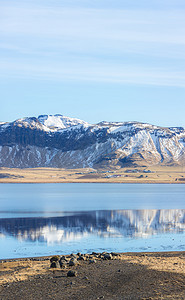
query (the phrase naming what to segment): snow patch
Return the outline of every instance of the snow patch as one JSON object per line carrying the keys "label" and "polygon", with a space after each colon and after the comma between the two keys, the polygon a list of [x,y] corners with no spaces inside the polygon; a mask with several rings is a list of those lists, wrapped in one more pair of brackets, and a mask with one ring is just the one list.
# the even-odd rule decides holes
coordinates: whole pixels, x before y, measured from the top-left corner
{"label": "snow patch", "polygon": [[86,122],[82,120],[74,118],[67,117],[62,115],[42,115],[38,117],[39,122],[51,130],[56,130],[54,131],[64,129],[74,126],[79,125],[89,126],[90,125]]}

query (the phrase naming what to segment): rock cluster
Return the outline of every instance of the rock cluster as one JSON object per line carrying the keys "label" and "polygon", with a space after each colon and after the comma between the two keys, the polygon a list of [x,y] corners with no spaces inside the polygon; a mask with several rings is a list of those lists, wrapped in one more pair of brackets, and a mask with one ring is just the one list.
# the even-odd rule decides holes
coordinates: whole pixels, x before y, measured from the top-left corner
{"label": "rock cluster", "polygon": [[[78,253],[76,254],[72,253],[71,255],[61,256],[54,256],[50,258],[50,268],[54,269],[57,268],[65,269],[79,265],[81,261],[85,261],[90,264],[96,263],[98,259],[99,260],[111,260],[119,258],[119,254],[117,253],[112,252],[110,253],[105,252],[99,253],[93,252],[90,254],[84,254]],[[77,276],[77,271],[75,271],[69,270],[67,274],[68,278],[69,277]]]}

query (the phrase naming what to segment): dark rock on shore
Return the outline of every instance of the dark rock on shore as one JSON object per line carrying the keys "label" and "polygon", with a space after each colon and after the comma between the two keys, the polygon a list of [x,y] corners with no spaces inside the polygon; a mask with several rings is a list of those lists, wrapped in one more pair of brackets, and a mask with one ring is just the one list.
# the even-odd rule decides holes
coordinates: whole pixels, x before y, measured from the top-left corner
{"label": "dark rock on shore", "polygon": [[68,270],[67,277],[76,277],[77,275],[77,271],[70,270],[69,272]]}
{"label": "dark rock on shore", "polygon": [[53,256],[52,258],[51,256],[50,262],[53,263],[51,262],[56,262],[60,259],[59,258],[58,256]]}
{"label": "dark rock on shore", "polygon": [[57,264],[54,260],[52,263],[51,261],[50,268],[57,268]]}

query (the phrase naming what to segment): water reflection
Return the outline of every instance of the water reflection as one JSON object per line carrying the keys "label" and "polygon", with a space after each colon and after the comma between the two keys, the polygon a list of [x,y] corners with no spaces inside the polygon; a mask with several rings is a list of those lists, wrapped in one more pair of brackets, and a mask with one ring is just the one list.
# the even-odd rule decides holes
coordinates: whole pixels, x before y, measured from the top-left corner
{"label": "water reflection", "polygon": [[10,236],[22,242],[26,242],[27,241],[51,244],[60,243],[60,244],[72,241],[76,241],[85,238],[99,237],[102,241],[106,238],[110,238],[110,243],[112,242],[111,238],[126,238],[139,239],[148,238],[154,235],[157,235],[173,233],[173,234],[182,233],[185,231],[185,210],[175,209],[170,210],[128,210],[94,211],[84,212],[64,213],[59,217],[44,217],[8,218],[0,219],[0,238],[4,238]]}

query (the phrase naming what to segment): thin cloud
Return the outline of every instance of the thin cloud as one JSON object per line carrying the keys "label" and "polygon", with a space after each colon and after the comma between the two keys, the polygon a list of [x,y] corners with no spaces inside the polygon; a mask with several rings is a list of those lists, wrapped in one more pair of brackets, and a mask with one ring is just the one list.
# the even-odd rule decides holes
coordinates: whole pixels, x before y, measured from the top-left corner
{"label": "thin cloud", "polygon": [[175,44],[185,44],[184,36],[185,32],[185,21],[184,17],[185,11],[176,11],[156,12],[151,10],[145,11],[131,10],[115,10],[111,11],[104,9],[71,9],[67,8],[53,9],[43,8],[39,9],[27,8],[16,7],[8,7],[1,8],[1,22],[0,31],[3,36],[26,35],[50,39],[57,38],[91,39],[100,39],[117,41],[151,42]]}
{"label": "thin cloud", "polygon": [[69,65],[64,63],[60,65],[52,65],[54,64],[43,65],[38,62],[37,65],[30,64],[25,62],[21,64],[12,62],[0,62],[0,67],[3,72],[0,76],[8,78],[10,77],[15,78],[22,78],[20,79],[29,78],[43,80],[65,81],[67,80],[100,82],[128,84],[135,84],[148,85],[185,87],[185,74],[181,72],[171,72],[154,68],[137,68],[134,66],[127,65],[123,66],[107,65],[98,63],[96,64],[89,61],[88,65],[81,62],[74,64]]}
{"label": "thin cloud", "polygon": [[22,1],[15,4],[10,1],[8,5],[0,3],[0,32],[1,40],[0,49],[2,61],[0,65],[1,71],[1,76],[17,78],[36,78],[40,80],[73,80],[136,84],[172,86],[185,87],[185,64],[184,60],[185,56],[185,10],[174,10],[134,9],[117,9],[79,8],[60,6],[42,7]]}

